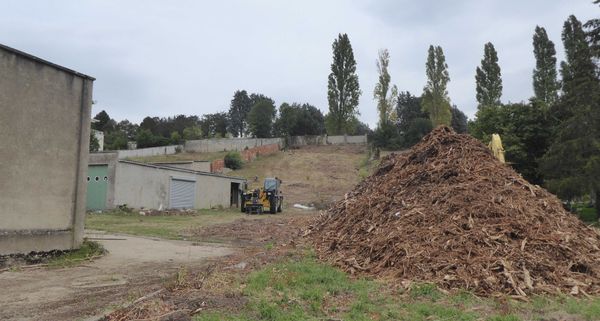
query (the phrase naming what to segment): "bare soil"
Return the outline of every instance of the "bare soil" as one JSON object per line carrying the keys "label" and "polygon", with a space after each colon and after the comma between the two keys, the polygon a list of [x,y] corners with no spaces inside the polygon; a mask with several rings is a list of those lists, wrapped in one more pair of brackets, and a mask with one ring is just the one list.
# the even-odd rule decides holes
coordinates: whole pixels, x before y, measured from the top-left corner
{"label": "bare soil", "polygon": [[0,312],[0,320],[68,320],[101,314],[107,309],[114,308],[125,301],[133,299],[163,287],[164,282],[183,266],[201,266],[208,258],[227,255],[234,251],[230,248],[218,245],[196,245],[192,242],[176,241],[108,234],[93,232],[87,235],[99,242],[110,252],[100,259],[72,268],[50,269],[43,268],[1,273],[0,280],[3,291],[0,291],[0,301],[2,305]]}

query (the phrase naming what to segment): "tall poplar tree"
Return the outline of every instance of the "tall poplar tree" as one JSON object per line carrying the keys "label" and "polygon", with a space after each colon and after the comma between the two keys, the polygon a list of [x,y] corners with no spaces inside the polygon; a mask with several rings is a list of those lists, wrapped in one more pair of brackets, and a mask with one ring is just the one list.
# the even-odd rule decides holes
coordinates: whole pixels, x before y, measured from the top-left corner
{"label": "tall poplar tree", "polygon": [[544,105],[545,109],[555,103],[558,97],[559,82],[557,80],[557,76],[556,63],[557,63],[555,46],[553,42],[549,39],[545,29],[542,27],[536,26],[534,35],[533,36],[533,42],[534,54],[536,62],[536,66],[533,72],[533,86],[536,99]]}
{"label": "tall poplar tree", "polygon": [[[379,51],[379,52],[376,64],[379,76],[379,80],[374,89],[373,97],[377,102],[377,107],[379,115],[379,125],[381,126],[396,118],[396,114],[394,110],[397,101],[398,91],[397,87],[394,85],[390,87],[391,77],[388,71],[388,69],[390,58],[389,52],[386,48]],[[391,89],[391,93],[388,97],[388,93]]]}
{"label": "tall poplar tree", "polygon": [[447,88],[447,84],[450,80],[448,69],[443,52],[442,47],[430,45],[428,52],[428,56],[426,64],[426,69],[427,81],[422,98],[422,107],[429,115],[433,126],[444,125],[450,126],[452,117],[451,108],[448,96]]}
{"label": "tall poplar tree", "polygon": [[[596,196],[596,200],[600,200],[600,139],[600,81],[597,77],[595,65],[592,59],[592,53],[587,42],[581,23],[575,16],[570,16],[564,24],[562,35],[566,61],[561,62],[562,90],[562,95],[552,114],[560,121],[556,128],[554,135],[554,140],[542,160],[542,170],[545,174],[547,187],[564,199],[570,200],[574,197],[586,194],[592,191]],[[600,202],[596,201],[596,208],[600,218]]]}
{"label": "tall poplar tree", "polygon": [[333,54],[333,61],[331,65],[331,72],[328,77],[328,90],[329,118],[333,123],[335,134],[345,133],[347,129],[347,125],[358,112],[357,108],[361,91],[359,85],[358,77],[356,73],[356,65],[351,44],[347,34],[339,34],[332,44]]}
{"label": "tall poplar tree", "polygon": [[232,134],[236,137],[240,137],[244,135],[247,131],[247,120],[246,122],[247,115],[250,111],[252,106],[252,102],[249,97],[245,90],[239,90],[234,93],[234,96],[231,102],[229,112],[228,112],[230,120],[230,130]]}
{"label": "tall poplar tree", "polygon": [[499,106],[503,88],[502,83],[500,67],[498,64],[498,58],[497,53],[492,43],[489,42],[484,45],[484,56],[481,62],[481,66],[476,68],[476,97],[479,104],[478,108],[495,106]]}

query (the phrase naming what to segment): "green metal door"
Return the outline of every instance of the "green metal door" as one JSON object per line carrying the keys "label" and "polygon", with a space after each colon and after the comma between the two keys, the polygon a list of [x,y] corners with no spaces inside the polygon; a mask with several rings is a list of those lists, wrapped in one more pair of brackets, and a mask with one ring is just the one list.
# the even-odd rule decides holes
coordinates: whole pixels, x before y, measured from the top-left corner
{"label": "green metal door", "polygon": [[87,188],[87,199],[86,206],[88,210],[101,210],[105,209],[108,183],[108,165],[88,165]]}

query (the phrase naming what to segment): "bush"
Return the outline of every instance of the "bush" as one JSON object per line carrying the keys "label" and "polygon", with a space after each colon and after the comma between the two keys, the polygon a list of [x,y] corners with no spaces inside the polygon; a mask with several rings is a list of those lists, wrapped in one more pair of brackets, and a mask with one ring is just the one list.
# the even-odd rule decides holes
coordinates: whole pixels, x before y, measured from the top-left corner
{"label": "bush", "polygon": [[224,158],[224,163],[225,167],[232,169],[239,169],[243,167],[243,163],[240,152],[229,152]]}

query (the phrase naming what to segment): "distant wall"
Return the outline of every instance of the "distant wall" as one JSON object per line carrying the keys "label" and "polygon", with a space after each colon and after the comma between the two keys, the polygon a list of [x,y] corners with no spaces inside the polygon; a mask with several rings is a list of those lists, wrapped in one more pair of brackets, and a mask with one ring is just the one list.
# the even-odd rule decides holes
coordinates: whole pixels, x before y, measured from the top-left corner
{"label": "distant wall", "polygon": [[262,138],[264,139],[256,138],[220,138],[216,139],[207,139],[186,141],[183,149],[187,152],[194,152],[198,153],[207,152],[235,151],[239,151],[265,145],[277,144],[282,147],[283,143],[283,138]]}
{"label": "distant wall", "polygon": [[320,145],[324,145],[353,144],[367,144],[367,136],[365,135],[350,136],[346,135],[332,136],[324,135],[322,136],[293,136],[289,138],[289,142],[290,146]]}
{"label": "distant wall", "polygon": [[167,155],[176,154],[178,147],[181,149],[184,147],[181,145],[171,145],[167,146],[144,148],[140,149],[128,150],[118,150],[118,158],[121,159],[135,157],[143,157],[163,155]]}

